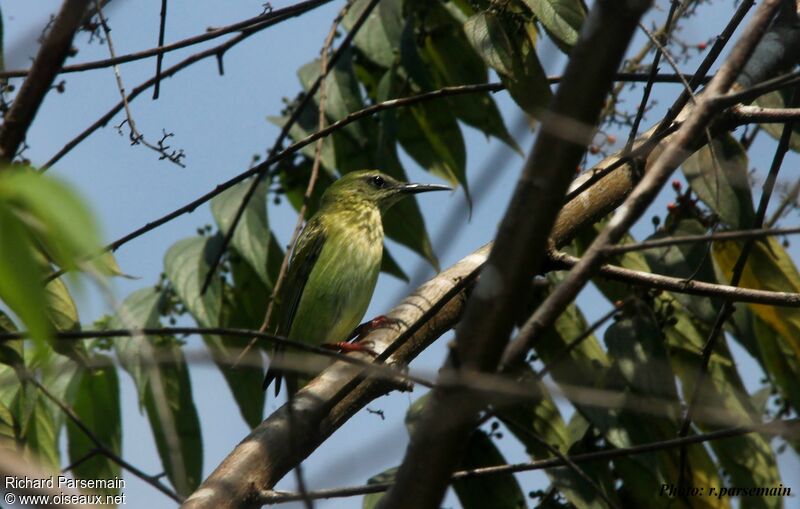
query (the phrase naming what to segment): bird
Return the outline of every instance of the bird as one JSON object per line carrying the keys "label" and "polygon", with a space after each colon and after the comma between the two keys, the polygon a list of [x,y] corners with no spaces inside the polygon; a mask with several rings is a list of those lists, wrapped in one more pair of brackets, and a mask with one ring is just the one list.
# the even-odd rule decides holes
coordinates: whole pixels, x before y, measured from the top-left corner
{"label": "bird", "polygon": [[[393,205],[405,197],[425,192],[451,190],[449,186],[401,182],[378,170],[362,170],[346,173],[330,185],[321,196],[318,211],[307,221],[293,249],[284,282],[276,298],[276,322],[273,328],[276,335],[317,346],[341,344],[351,336],[365,314],[375,288],[382,260],[384,233],[381,215]],[[286,379],[288,392],[293,395],[303,383],[298,375],[282,372],[278,365],[284,350],[278,346],[273,350],[268,370],[263,383],[264,391],[275,380],[275,396],[280,392],[281,378]]]}

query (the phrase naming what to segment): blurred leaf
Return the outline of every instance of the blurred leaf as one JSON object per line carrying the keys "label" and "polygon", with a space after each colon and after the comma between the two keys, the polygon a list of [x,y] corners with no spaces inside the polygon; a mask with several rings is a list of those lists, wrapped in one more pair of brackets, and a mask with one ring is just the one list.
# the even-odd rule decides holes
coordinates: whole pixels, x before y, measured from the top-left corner
{"label": "blurred leaf", "polygon": [[43,244],[42,248],[57,264],[66,269],[73,269],[81,265],[87,268],[95,268],[95,262],[80,262],[86,255],[100,251],[100,245],[97,226],[91,213],[84,203],[70,187],[56,179],[42,176],[31,170],[6,169],[0,175],[0,203],[5,203],[15,211],[17,216],[26,226]]}
{"label": "blurred leaf", "polygon": [[[125,299],[107,325],[112,329],[136,329],[161,327],[159,310],[165,305],[166,294],[160,290],[152,287],[147,287],[134,292]],[[119,340],[113,342],[114,349],[123,367],[133,379],[139,398],[140,411],[144,403],[144,399],[150,366],[150,359],[145,356],[146,352],[150,352],[149,341],[146,337],[138,335],[133,336]]]}
{"label": "blurred leaf", "polygon": [[728,225],[735,229],[752,228],[755,214],[753,207],[750,185],[748,179],[748,159],[743,147],[732,135],[726,133],[700,149],[686,159],[682,166],[682,170],[692,189],[705,204],[709,207]]}
{"label": "blurred leaf", "polygon": [[[755,100],[756,105],[765,108],[787,108],[787,105],[790,101],[791,92],[787,89],[778,91],[771,92],[760,97]],[[783,129],[783,124],[777,123],[766,123],[759,126],[776,140],[780,139]],[[800,152],[800,126],[796,122],[793,127],[793,132],[790,138],[789,147],[796,152]]]}
{"label": "blurred leaf", "polygon": [[191,383],[183,353],[176,341],[158,341],[151,345],[146,343],[144,355],[146,359],[159,361],[149,366],[144,402],[149,422],[154,435],[158,452],[168,478],[179,494],[188,497],[199,485],[202,474],[203,446],[199,420],[192,396]]}
{"label": "blurred leaf", "polygon": [[[498,509],[518,509],[526,506],[526,499],[515,477],[511,474],[504,475],[494,475],[454,481],[452,485],[461,504],[464,509],[482,509],[490,507]],[[499,465],[504,465],[508,463],[496,446],[487,434],[480,430],[476,430],[471,437],[466,449],[460,468],[465,469],[471,469]]]}
{"label": "blurred leaf", "polygon": [[[696,242],[645,250],[644,255],[653,272],[682,279],[690,279],[714,283],[717,282],[710,256],[708,243]],[[673,296],[703,321],[710,322],[715,319],[720,303],[719,299],[704,297],[676,292]],[[682,219],[667,232],[660,230],[646,240],[651,240],[690,235],[702,235],[708,233],[708,229],[695,219]]]}
{"label": "blurred leaf", "polygon": [[[383,0],[374,8],[354,38],[353,45],[357,48],[371,61],[386,68],[390,67],[396,58],[395,48],[398,48],[403,25],[402,0]],[[343,25],[349,30],[364,11],[370,0],[355,0],[342,21]]]}
{"label": "blurred leaf", "polygon": [[520,28],[506,25],[501,18],[488,11],[473,15],[464,25],[464,30],[471,44],[487,64],[497,71],[512,97],[523,110],[533,117],[538,117],[539,113],[546,108],[552,95],[547,78],[536,54],[531,27]]}
{"label": "blurred leaf", "polygon": [[[122,457],[122,429],[119,384],[117,373],[109,357],[97,355],[94,360],[103,365],[91,371],[83,369],[78,374],[76,397],[72,404],[72,408],[86,426],[103,445],[118,455]],[[102,454],[97,454],[87,460],[82,462],[72,469],[74,476],[80,479],[112,479],[120,476],[121,470],[119,465]],[[67,422],[68,449],[71,464],[85,458],[96,446],[72,421]],[[104,495],[116,495],[120,489],[107,488],[88,491]]]}
{"label": "blurred leaf", "polygon": [[[393,482],[399,467],[393,467],[368,479],[367,485],[380,484],[391,482]],[[375,509],[385,494],[385,492],[367,494],[363,497],[362,508],[365,509]]]}
{"label": "blurred leaf", "polygon": [[138,279],[137,277],[124,273],[119,266],[113,253],[109,251],[105,251],[95,258],[94,261],[96,267],[100,274],[107,276],[117,276],[133,280]]}
{"label": "blurred leaf", "polygon": [[582,23],[587,15],[580,0],[524,0],[525,4],[529,7],[548,33],[563,51],[567,52],[577,42]]}
{"label": "blurred leaf", "polygon": [[40,283],[42,275],[33,253],[30,238],[18,218],[6,208],[0,196],[0,266],[0,297],[23,322],[33,338],[40,341],[49,336],[52,326],[47,318],[44,291]]}
{"label": "blurred leaf", "polygon": [[[268,188],[267,181],[262,179],[245,209],[231,241],[232,246],[251,266],[264,284],[271,286],[272,282],[267,272],[268,248],[267,241],[270,237],[266,203]],[[247,191],[252,184],[252,180],[247,180],[222,193],[211,200],[211,211],[222,233],[227,235],[236,213]]]}
{"label": "blurred leaf", "polygon": [[[8,340],[0,342],[0,364],[4,364],[11,367],[18,367],[23,365],[23,340]],[[0,309],[0,332],[17,332],[18,329],[9,316]]]}
{"label": "blurred leaf", "polygon": [[24,445],[24,455],[40,462],[43,466],[57,472],[60,466],[58,442],[58,431],[55,419],[48,406],[45,402],[45,397],[30,383],[23,385],[17,393],[15,404],[17,408],[17,419],[21,424],[20,440]]}
{"label": "blurred leaf", "polygon": [[[497,410],[498,416],[510,431],[525,447],[532,459],[538,460],[554,457],[552,453],[543,443],[551,445],[564,454],[573,454],[588,451],[578,442],[584,434],[573,440],[559,411],[549,394],[543,391],[542,397],[535,403],[502,407]],[[546,474],[567,500],[578,509],[603,508],[608,507],[594,489],[571,468],[547,469]],[[613,486],[613,479],[608,463],[598,462],[594,463],[581,463],[580,468],[604,489],[606,496],[614,500],[616,496]]]}
{"label": "blurred leaf", "polygon": [[[44,286],[47,305],[46,310],[52,324],[57,331],[76,331],[81,329],[77,307],[65,284],[62,279],[55,279]],[[89,360],[83,340],[77,340],[53,338],[51,343],[55,351],[74,360],[80,364],[86,366]]]}

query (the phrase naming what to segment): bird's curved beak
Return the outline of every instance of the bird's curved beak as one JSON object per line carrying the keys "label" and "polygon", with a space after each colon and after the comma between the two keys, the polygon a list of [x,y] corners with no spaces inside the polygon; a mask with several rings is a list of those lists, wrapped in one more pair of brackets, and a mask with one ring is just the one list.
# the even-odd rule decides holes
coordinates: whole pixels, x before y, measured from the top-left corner
{"label": "bird's curved beak", "polygon": [[407,194],[416,194],[433,191],[452,191],[452,188],[444,185],[432,184],[406,183],[398,186],[398,191]]}

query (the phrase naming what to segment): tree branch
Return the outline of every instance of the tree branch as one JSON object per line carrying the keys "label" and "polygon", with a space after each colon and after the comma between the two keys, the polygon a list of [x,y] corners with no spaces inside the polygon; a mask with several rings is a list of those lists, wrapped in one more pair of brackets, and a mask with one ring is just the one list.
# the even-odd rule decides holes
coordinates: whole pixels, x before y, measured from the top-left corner
{"label": "tree branch", "polygon": [[20,145],[25,138],[28,129],[68,54],[74,35],[78,28],[89,0],[65,0],[49,32],[42,42],[27,79],[24,81],[0,128],[0,161],[9,162],[15,157]]}
{"label": "tree branch", "polygon": [[[641,17],[650,5],[650,1],[618,2],[601,0],[595,3],[584,24],[579,40],[571,52],[564,78],[542,120],[541,130],[524,168],[499,230],[488,261],[456,332],[456,348],[451,350],[446,364],[468,378],[471,373],[493,372],[516,320],[520,315],[530,280],[540,269],[552,228],[576,168],[591,141],[593,131],[613,81],[613,76],[621,61]],[[438,507],[447,487],[451,473],[461,460],[465,445],[487,400],[464,388],[435,388],[415,430],[396,478],[396,484],[377,505],[381,509]]]}

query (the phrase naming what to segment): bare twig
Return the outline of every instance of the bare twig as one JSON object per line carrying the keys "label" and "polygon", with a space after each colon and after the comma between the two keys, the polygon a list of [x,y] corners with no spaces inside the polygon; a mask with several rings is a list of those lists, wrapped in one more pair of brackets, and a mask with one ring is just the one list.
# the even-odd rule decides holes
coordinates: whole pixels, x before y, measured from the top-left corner
{"label": "bare twig", "polygon": [[[787,420],[778,420],[745,426],[731,427],[703,434],[671,439],[616,449],[610,449],[566,456],[565,458],[553,458],[524,463],[492,466],[454,472],[450,482],[466,479],[562,467],[566,465],[565,459],[569,460],[575,464],[596,461],[606,462],[610,460],[657,451],[673,449],[677,447],[727,439],[754,433],[777,436],[796,437],[800,434],[800,419],[791,419]],[[383,492],[389,489],[393,484],[392,482],[311,491],[307,494],[310,498],[319,499],[341,498]],[[258,503],[265,505],[272,505],[301,500],[300,493],[268,490],[260,492]]]}
{"label": "bare twig", "polygon": [[712,241],[728,241],[763,238],[774,236],[779,236],[796,234],[800,233],[800,227],[794,227],[792,228],[769,228],[742,230],[731,230],[699,235],[692,235],[674,236],[628,244],[609,246],[603,249],[606,254],[617,254],[658,248],[684,244]]}
{"label": "bare twig", "polygon": [[[168,0],[161,0],[160,21],[159,25],[158,46],[160,48],[164,47],[165,30],[166,26],[167,8]],[[156,58],[156,70],[155,77],[156,81],[154,86],[153,99],[158,99],[160,90],[160,77],[164,52],[159,52]]]}
{"label": "bare twig", "polygon": [[[288,14],[299,15],[332,1],[333,0],[305,0],[294,5],[268,12],[227,26],[209,30],[202,33],[165,46],[161,46],[112,58],[65,66],[58,70],[58,74],[81,72],[109,67],[116,65],[135,61],[160,55],[211,40],[230,33],[253,29],[264,28],[272,25],[275,19],[285,19]],[[0,71],[0,79],[26,77],[33,69],[22,70]]]}
{"label": "bare twig", "polygon": [[[160,155],[159,159],[166,159],[181,167],[185,167],[182,160],[185,155],[182,149],[176,150],[170,150],[169,146],[163,143],[170,135],[166,134],[157,145],[150,143],[138,129],[130,107],[118,64],[113,66],[117,88],[119,92],[124,109],[126,118],[125,123],[127,123],[129,130],[129,138],[132,145],[136,145],[140,144],[154,151]],[[115,51],[110,28],[104,15],[99,1],[95,1],[96,9],[100,21],[100,25],[104,33],[109,53],[115,59]],[[160,64],[156,78],[156,87],[160,78]],[[122,126],[117,127],[121,132]]]}
{"label": "bare twig", "polygon": [[173,500],[180,503],[182,500],[180,496],[160,481],[157,476],[152,476],[147,474],[131,464],[105,445],[68,405],[51,393],[48,389],[32,376],[28,376],[26,379],[35,386],[41,393],[55,404],[70,420],[94,445],[96,450],[101,454],[147,483]]}

